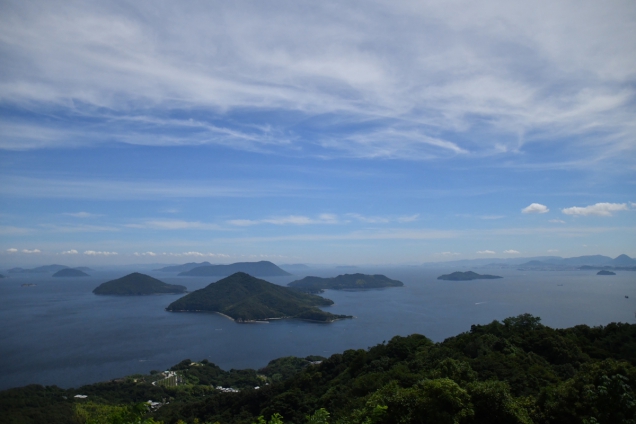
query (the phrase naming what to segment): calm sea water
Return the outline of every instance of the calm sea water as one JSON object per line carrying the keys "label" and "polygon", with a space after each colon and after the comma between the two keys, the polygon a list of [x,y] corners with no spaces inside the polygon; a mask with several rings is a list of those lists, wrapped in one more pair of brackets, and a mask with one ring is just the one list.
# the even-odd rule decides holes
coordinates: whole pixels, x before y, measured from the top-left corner
{"label": "calm sea water", "polygon": [[[470,329],[470,324],[483,324],[524,313],[541,317],[544,324],[555,327],[569,327],[577,324],[604,325],[613,322],[636,323],[636,272],[619,272],[617,276],[601,277],[590,271],[552,272],[524,272],[513,270],[478,270],[478,272],[502,275],[504,279],[463,282],[438,281],[435,277],[453,270],[443,269],[402,268],[378,270],[355,270],[359,272],[381,273],[404,282],[406,287],[359,291],[327,291],[323,294],[336,302],[326,311],[355,315],[355,319],[326,324],[318,324],[292,320],[275,321],[268,324],[238,324],[214,313],[169,313],[163,309],[181,295],[166,295],[135,297],[96,296],[91,293],[97,285],[126,273],[95,273],[89,278],[54,278],[44,275],[14,275],[0,281],[0,390],[33,383],[73,387],[132,374],[166,369],[184,359],[201,360],[206,358],[224,368],[259,368],[278,357],[293,355],[302,357],[312,354],[327,356],[348,349],[367,348],[397,335],[420,333],[437,342]],[[179,277],[152,271],[150,274],[168,283],[185,285],[191,291],[205,286],[215,279]],[[336,270],[310,271],[309,275],[334,276],[344,272]],[[277,284],[283,284],[303,276],[267,279]],[[32,287],[21,287],[26,283],[37,284]]]}

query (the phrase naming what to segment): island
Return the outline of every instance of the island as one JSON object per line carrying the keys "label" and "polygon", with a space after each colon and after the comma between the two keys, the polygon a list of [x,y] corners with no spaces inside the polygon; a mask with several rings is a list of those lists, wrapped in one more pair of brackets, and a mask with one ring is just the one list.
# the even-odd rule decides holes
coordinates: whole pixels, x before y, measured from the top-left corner
{"label": "island", "polygon": [[617,274],[611,271],[605,270],[601,270],[595,275],[615,275]]}
{"label": "island", "polygon": [[209,262],[205,261],[200,263],[193,262],[180,265],[176,265],[168,266],[155,270],[155,271],[166,272],[186,272],[198,267],[205,266],[209,266],[213,265]]}
{"label": "island", "polygon": [[64,265],[53,264],[51,265],[47,265],[34,268],[30,269],[24,269],[19,267],[13,268],[8,270],[9,273],[39,273],[56,272],[62,269],[70,268]]}
{"label": "island", "polygon": [[88,274],[78,269],[67,268],[60,270],[53,274],[52,277],[85,277],[89,276]]}
{"label": "island", "polygon": [[242,262],[225,265],[213,265],[196,267],[188,271],[182,272],[177,275],[182,276],[221,276],[223,277],[231,275],[237,272],[242,272],[252,275],[264,277],[283,276],[292,275],[271,262],[267,261],[261,261],[257,262]]}
{"label": "island", "polygon": [[170,285],[147,275],[136,272],[123,277],[103,283],[93,290],[93,293],[97,295],[117,295],[132,296],[141,295],[164,294],[176,294],[186,292],[186,287],[179,285]]}
{"label": "island", "polygon": [[310,276],[289,283],[287,286],[301,291],[311,293],[321,293],[326,289],[342,290],[353,289],[365,289],[391,287],[400,287],[404,285],[401,281],[391,279],[383,275],[378,274],[374,275],[368,275],[357,273],[355,274],[346,274],[335,277],[325,278]]}
{"label": "island", "polygon": [[486,275],[488,274],[481,275],[472,271],[462,272],[452,272],[454,273],[442,275],[437,278],[438,280],[461,281],[465,281],[481,279],[499,279],[504,277],[492,275]]}
{"label": "island", "polygon": [[5,276],[1,274],[0,273],[0,278],[5,278]]}
{"label": "island", "polygon": [[216,312],[242,323],[284,318],[293,318],[321,322],[331,322],[338,319],[353,318],[350,316],[333,314],[320,310],[317,306],[328,306],[334,304],[331,300],[318,296],[304,293],[285,287],[277,285],[242,272],[237,272],[232,275],[191,293],[170,304],[165,310],[173,312]]}

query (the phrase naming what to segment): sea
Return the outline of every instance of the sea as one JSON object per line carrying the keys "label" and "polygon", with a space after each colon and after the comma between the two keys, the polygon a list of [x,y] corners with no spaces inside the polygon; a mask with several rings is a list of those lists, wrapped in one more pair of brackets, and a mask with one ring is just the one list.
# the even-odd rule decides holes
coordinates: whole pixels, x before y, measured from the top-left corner
{"label": "sea", "polygon": [[[83,278],[54,278],[47,274],[10,274],[0,282],[0,389],[36,384],[69,388],[154,370],[163,371],[185,359],[196,361],[206,359],[225,369],[262,368],[273,359],[286,356],[330,355],[350,349],[365,349],[388,340],[397,335],[422,334],[436,342],[469,330],[472,324],[484,324],[525,313],[540,317],[543,324],[558,328],[584,324],[595,326],[616,322],[636,323],[636,272],[618,271],[616,276],[597,276],[595,271],[523,271],[512,269],[474,269],[480,273],[500,275],[505,278],[494,280],[453,281],[436,280],[438,276],[458,269],[413,267],[359,269],[345,271],[385,275],[404,282],[404,287],[352,291],[327,290],[322,294],[336,303],[324,309],[333,313],[352,315],[356,318],[325,324],[290,319],[248,324],[240,324],[214,313],[168,313],[165,308],[182,295],[159,295],[126,297],[93,295],[92,290],[103,282],[126,275],[123,271],[100,271]],[[174,274],[155,271],[146,273],[167,283],[184,285],[191,291],[204,287],[219,278],[179,277]],[[342,270],[325,268],[305,271],[297,275],[265,279],[280,286],[309,274],[326,277],[344,274]]]}

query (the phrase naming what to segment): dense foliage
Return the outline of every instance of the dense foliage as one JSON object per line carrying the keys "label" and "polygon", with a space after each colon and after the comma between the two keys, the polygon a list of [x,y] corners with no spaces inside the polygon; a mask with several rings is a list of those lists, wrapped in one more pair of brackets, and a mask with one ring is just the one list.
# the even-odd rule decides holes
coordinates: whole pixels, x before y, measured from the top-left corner
{"label": "dense foliage", "polygon": [[[85,386],[76,390],[64,390],[53,387],[30,386],[0,392],[0,409],[5,412],[0,423],[60,423],[121,422],[109,417],[133,413],[132,405],[150,399],[169,402],[145,415],[143,419],[166,423],[260,423],[354,423],[553,424],[636,424],[636,325],[615,323],[597,327],[582,325],[567,329],[552,329],[541,324],[539,318],[527,314],[473,327],[469,331],[435,344],[421,334],[395,338],[365,350],[348,350],[320,362],[320,358],[279,358],[261,370],[233,370],[226,372],[211,363],[184,361],[171,369],[182,376],[183,384],[175,388],[148,383],[162,374],[133,376],[121,381]],[[217,386],[241,388],[239,393],[223,393]],[[93,420],[92,411],[101,411],[102,421]],[[72,397],[76,392],[88,395],[87,399],[77,400]],[[37,420],[46,415],[47,421]]]}
{"label": "dense foliage", "polygon": [[98,295],[144,295],[168,293],[182,293],[186,291],[186,287],[179,285],[170,285],[147,275],[135,272],[121,278],[113,280],[103,283],[92,291]]}
{"label": "dense foliage", "polygon": [[357,273],[355,274],[345,274],[330,278],[325,278],[310,276],[289,283],[288,286],[301,291],[312,293],[319,293],[326,289],[333,289],[337,290],[348,289],[361,289],[391,287],[400,287],[404,284],[397,280],[393,280],[383,275],[378,274],[374,275],[369,275]]}
{"label": "dense foliage", "polygon": [[331,314],[318,309],[317,306],[330,306],[334,301],[317,296],[303,293],[256,278],[242,272],[238,272],[217,282],[211,284],[202,289],[193,292],[179,299],[168,306],[167,311],[201,311],[220,312],[238,321],[250,321],[289,317],[317,321],[332,321],[338,318],[345,318],[345,316]]}

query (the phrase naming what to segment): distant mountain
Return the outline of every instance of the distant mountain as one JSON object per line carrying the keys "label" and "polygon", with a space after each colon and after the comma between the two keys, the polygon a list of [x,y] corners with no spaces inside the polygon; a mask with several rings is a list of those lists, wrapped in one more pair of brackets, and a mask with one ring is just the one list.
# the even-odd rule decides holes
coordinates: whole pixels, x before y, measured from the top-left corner
{"label": "distant mountain", "polygon": [[358,273],[354,274],[345,274],[330,278],[325,278],[310,276],[289,283],[287,286],[301,291],[312,293],[319,293],[326,289],[333,289],[337,290],[348,289],[362,289],[392,287],[400,287],[404,285],[401,281],[391,279],[383,275],[378,274],[374,275],[368,275]]}
{"label": "distant mountain", "polygon": [[472,271],[467,272],[454,272],[450,274],[441,275],[437,279],[441,280],[460,281],[464,281],[482,279],[499,279],[504,277],[492,275],[486,275],[488,274],[481,275]]}
{"label": "distant mountain", "polygon": [[84,277],[89,276],[89,275],[82,271],[78,269],[65,268],[65,269],[60,270],[52,275],[52,277]]}
{"label": "distant mountain", "polygon": [[194,268],[189,271],[179,273],[178,276],[228,276],[238,272],[243,272],[251,275],[267,277],[278,276],[283,276],[292,275],[271,262],[267,261],[261,261],[259,262],[242,262],[226,265],[218,265],[202,266]]}
{"label": "distant mountain", "polygon": [[609,276],[610,275],[617,275],[614,272],[605,270],[602,270],[598,272],[597,275]]}
{"label": "distant mountain", "polygon": [[90,268],[86,267],[77,267],[73,269],[79,270],[85,272],[93,272],[94,270]]}
{"label": "distant mountain", "polygon": [[213,265],[205,260],[204,262],[198,263],[193,262],[180,265],[168,266],[156,270],[154,271],[169,272],[186,272],[198,267],[204,266],[208,266]]}
{"label": "distant mountain", "polygon": [[608,265],[612,262],[612,258],[607,256],[599,255],[587,255],[589,256],[584,256],[568,258],[565,258],[558,264],[563,265],[577,266],[586,265]]}
{"label": "distant mountain", "polygon": [[11,269],[7,271],[10,273],[41,273],[56,272],[62,269],[70,268],[68,266],[53,264],[51,265],[42,266],[30,269],[25,269],[17,267]]}
{"label": "distant mountain", "polygon": [[622,254],[617,257],[611,261],[611,265],[616,266],[636,266],[636,259],[634,259],[624,254]]}
{"label": "distant mountain", "polygon": [[346,318],[350,316],[336,315],[320,310],[316,306],[330,306],[334,301],[317,296],[303,293],[262,280],[242,272],[238,272],[221,280],[189,294],[170,304],[166,310],[175,312],[180,311],[187,311],[194,312],[205,311],[222,313],[238,322],[244,322],[282,318],[295,318],[316,321],[329,322],[342,318]]}
{"label": "distant mountain", "polygon": [[283,265],[279,265],[279,267],[285,270],[294,271],[303,271],[311,269],[310,267],[304,264],[281,264]]}
{"label": "distant mountain", "polygon": [[186,287],[179,285],[170,285],[147,275],[135,272],[124,277],[106,282],[97,287],[93,292],[98,295],[144,295],[170,293],[185,293]]}

